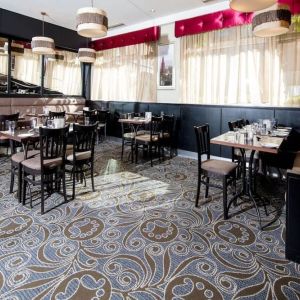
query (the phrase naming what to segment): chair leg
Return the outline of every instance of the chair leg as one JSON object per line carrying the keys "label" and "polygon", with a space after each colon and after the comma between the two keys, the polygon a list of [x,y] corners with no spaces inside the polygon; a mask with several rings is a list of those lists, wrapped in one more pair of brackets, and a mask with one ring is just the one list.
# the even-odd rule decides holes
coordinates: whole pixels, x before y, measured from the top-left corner
{"label": "chair leg", "polygon": [[201,184],[201,175],[202,174],[198,173],[198,179],[197,188],[197,192],[195,206],[198,207],[200,194]]}
{"label": "chair leg", "polygon": [[72,201],[75,197],[75,183],[76,171],[76,167],[77,166],[73,165],[72,173],[73,175],[73,179],[72,194]]}
{"label": "chair leg", "polygon": [[208,176],[206,179],[206,185],[205,198],[208,198],[209,188],[209,183],[210,179]]}
{"label": "chair leg", "polygon": [[27,183],[25,179],[26,175],[24,171],[23,170],[23,174],[22,178],[23,176],[22,193],[22,204],[25,205],[26,201],[26,185]]}
{"label": "chair leg", "polygon": [[14,167],[15,166],[11,165],[11,174],[10,187],[10,191],[8,192],[13,193],[14,181]]}
{"label": "chair leg", "polygon": [[138,155],[138,146],[136,143],[135,148],[135,162],[137,165]]}
{"label": "chair leg", "polygon": [[22,166],[20,163],[18,166],[18,188],[17,192],[19,203],[23,202],[21,201],[22,197],[21,199],[22,195]]}
{"label": "chair leg", "polygon": [[42,177],[41,180],[41,213],[43,216],[44,212],[44,191],[45,193],[44,189],[44,185],[43,181],[44,181]]}
{"label": "chair leg", "polygon": [[95,192],[94,181],[94,166],[92,161],[91,163],[91,176],[92,188],[93,192]]}
{"label": "chair leg", "polygon": [[121,160],[123,160],[124,148],[124,139],[122,139],[122,145],[121,156]]}
{"label": "chair leg", "polygon": [[67,198],[66,187],[66,181],[65,174],[65,170],[63,170],[62,173],[63,190],[63,195],[65,203],[66,202],[68,202]]}
{"label": "chair leg", "polygon": [[134,160],[134,140],[132,140],[131,143],[131,161],[133,164]]}
{"label": "chair leg", "polygon": [[153,146],[149,145],[149,152],[151,164],[151,167],[153,167],[153,163],[152,152],[152,147]]}
{"label": "chair leg", "polygon": [[227,220],[228,218],[228,214],[227,197],[227,179],[225,176],[223,179],[223,206],[224,216],[224,220]]}

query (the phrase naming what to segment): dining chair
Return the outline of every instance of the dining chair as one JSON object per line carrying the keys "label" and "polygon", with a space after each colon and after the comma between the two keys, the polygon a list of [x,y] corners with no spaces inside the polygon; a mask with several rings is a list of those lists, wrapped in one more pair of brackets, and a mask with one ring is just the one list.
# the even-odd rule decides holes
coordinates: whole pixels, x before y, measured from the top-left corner
{"label": "dining chair", "polygon": [[[240,178],[242,174],[243,170],[242,159],[242,154],[240,150],[240,149],[232,147],[231,150],[231,156],[232,162],[236,162],[238,165],[238,169],[237,178]],[[236,119],[238,120],[228,122],[228,126],[230,131],[233,131],[241,129],[250,124],[251,123],[247,120],[243,119]],[[254,171],[257,172],[259,167],[259,154],[255,152],[254,157]],[[249,162],[250,157],[251,153],[251,150],[246,150],[244,155],[247,162]],[[254,180],[254,189],[256,189],[256,180]]]}
{"label": "dining chair", "polygon": [[[18,113],[5,115],[0,115],[0,131],[4,131],[8,129],[7,126],[7,121],[13,121],[17,122],[19,118],[19,111]],[[2,147],[6,148],[6,155],[8,155],[8,150],[10,146],[10,142],[9,138],[1,136],[0,137],[0,147]]]}
{"label": "dining chair", "polygon": [[[32,195],[31,186],[40,186],[41,196],[41,214],[44,214],[45,210],[45,201],[53,192],[60,192],[61,182],[62,181],[63,194],[64,202],[67,202],[65,175],[65,161],[66,145],[69,129],[69,125],[62,128],[45,128],[41,127],[39,128],[40,144],[40,151],[39,155],[25,160],[21,163],[23,168],[22,189],[23,205],[25,205],[26,199],[26,192],[27,186],[29,187],[30,197],[30,205],[32,208]],[[48,195],[46,199],[45,195],[46,191]],[[53,184],[55,184],[55,189],[53,189]]]}
{"label": "dining chair", "polygon": [[[221,160],[210,159],[210,135],[209,126],[210,125],[206,124],[201,126],[194,126],[194,129],[196,137],[196,141],[198,157],[198,181],[197,188],[196,201],[195,206],[198,207],[200,194],[201,184],[204,184],[206,188],[205,193],[205,198],[208,198],[209,187],[214,187],[223,190],[223,213],[224,219],[228,219],[228,211],[231,203],[234,199],[230,199],[229,206],[227,201],[228,187],[232,183],[234,187],[234,191],[236,194],[236,172],[237,166],[234,162],[230,162]],[[214,179],[218,179],[222,180],[222,185],[211,183],[210,180],[211,176]],[[206,160],[202,160],[203,155],[207,156]]]}
{"label": "dining chair", "polygon": [[[121,156],[121,160],[123,160],[125,146],[129,146],[131,151],[130,150],[131,161],[133,164],[134,158],[134,148],[135,136],[138,135],[144,134],[145,130],[140,130],[129,123],[125,123],[121,122],[121,135],[122,141]],[[125,113],[123,114],[119,114],[118,118],[121,119],[128,119],[128,115],[129,114]],[[132,116],[134,116],[134,113],[132,113]],[[143,129],[144,128],[140,128],[141,129]]]}
{"label": "dining chair", "polygon": [[59,112],[53,111],[49,111],[49,114],[48,119],[55,119],[60,118],[58,119],[62,118],[65,118],[66,113],[64,112],[66,111]]}
{"label": "dining chair", "polygon": [[164,149],[167,148],[169,152],[169,157],[172,158],[173,156],[174,146],[175,128],[176,120],[174,115],[163,115],[162,125],[161,132],[161,137],[160,145],[161,143],[162,155],[164,159]]}
{"label": "dining chair", "polygon": [[72,194],[72,199],[76,198],[75,197],[75,187],[77,174],[84,178],[86,184],[85,175],[86,171],[90,171],[91,176],[92,190],[95,191],[94,182],[94,149],[96,138],[98,124],[97,122],[92,125],[81,125],[73,124],[73,153],[68,155],[66,162],[68,166],[71,166],[71,170],[67,169],[67,172],[71,172],[73,181]]}
{"label": "dining chair", "polygon": [[103,140],[105,140],[107,136],[107,124],[109,117],[109,111],[97,110],[96,115],[97,115],[98,127],[97,129],[98,133],[98,141],[102,140],[101,139],[101,132],[103,132]]}
{"label": "dining chair", "polygon": [[[39,154],[39,150],[35,149],[35,143],[31,143],[29,142],[28,148],[31,147],[31,150],[27,151],[26,154],[26,158],[25,156],[25,152],[23,148],[22,147],[23,145],[19,143],[12,140],[10,140],[11,155],[11,172],[10,189],[10,193],[13,193],[13,189],[15,180],[15,175],[17,176],[19,184],[18,187],[18,193],[22,192],[21,191],[22,171],[22,163],[25,159],[29,159],[34,157]],[[16,126],[16,130],[29,130],[34,128],[35,121],[33,120],[24,120],[20,121],[17,121]],[[20,151],[22,152],[17,152],[18,149],[22,150]]]}
{"label": "dining chair", "polygon": [[159,158],[159,162],[161,158],[161,149],[162,129],[163,131],[162,126],[163,118],[161,117],[156,117],[152,116],[151,120],[148,126],[150,127],[149,129],[149,133],[145,132],[144,134],[136,135],[135,138],[135,145],[134,143],[135,151],[135,161],[137,164],[138,158],[138,151],[142,146],[143,150],[146,146],[147,147],[150,158],[151,164],[151,168],[153,165],[153,151],[158,154]]}

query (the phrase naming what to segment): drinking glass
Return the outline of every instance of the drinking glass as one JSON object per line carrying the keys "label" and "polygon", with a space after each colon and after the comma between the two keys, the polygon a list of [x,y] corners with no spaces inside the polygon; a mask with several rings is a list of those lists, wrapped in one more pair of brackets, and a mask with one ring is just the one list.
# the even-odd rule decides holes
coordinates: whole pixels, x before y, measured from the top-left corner
{"label": "drinking glass", "polygon": [[89,121],[89,117],[85,117],[84,122],[86,126],[89,125],[90,119]]}
{"label": "drinking glass", "polygon": [[31,113],[35,115],[36,113],[36,107],[32,106],[31,111],[33,112]]}
{"label": "drinking glass", "polygon": [[54,128],[53,120],[49,119],[48,121],[47,119],[47,127],[50,128]]}
{"label": "drinking glass", "polygon": [[10,131],[13,135],[15,130],[16,125],[15,121],[10,121]]}

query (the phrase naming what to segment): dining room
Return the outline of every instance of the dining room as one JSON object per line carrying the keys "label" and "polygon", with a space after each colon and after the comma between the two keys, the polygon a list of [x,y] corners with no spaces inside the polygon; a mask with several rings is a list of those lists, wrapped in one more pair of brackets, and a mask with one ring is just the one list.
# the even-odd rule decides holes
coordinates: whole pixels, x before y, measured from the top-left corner
{"label": "dining room", "polygon": [[51,1],[43,3],[36,0],[18,1],[0,0],[0,299],[288,299],[300,299],[300,240],[298,234],[300,218],[300,2],[295,0],[167,1],[109,0]]}

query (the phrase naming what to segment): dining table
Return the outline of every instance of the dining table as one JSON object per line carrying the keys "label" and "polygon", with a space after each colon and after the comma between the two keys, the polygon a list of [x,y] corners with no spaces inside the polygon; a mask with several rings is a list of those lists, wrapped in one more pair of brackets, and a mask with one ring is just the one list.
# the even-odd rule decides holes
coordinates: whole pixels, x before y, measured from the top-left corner
{"label": "dining table", "polygon": [[144,118],[140,117],[136,117],[132,118],[124,119],[119,119],[118,122],[124,124],[126,124],[132,127],[132,131],[136,134],[140,126],[142,126],[150,123],[151,120],[149,119]]}
{"label": "dining table", "polygon": [[[261,214],[259,209],[258,204],[262,202],[267,216],[269,215],[266,207],[266,203],[253,187],[254,177],[255,176],[253,168],[254,157],[256,152],[260,152],[273,154],[277,155],[281,145],[284,140],[288,135],[288,130],[285,136],[253,135],[253,138],[251,140],[246,138],[247,134],[230,131],[225,133],[211,139],[210,142],[212,144],[223,146],[236,148],[240,150],[241,155],[242,175],[242,179],[243,185],[239,197],[242,200],[244,196],[247,198],[254,204],[259,222],[260,227],[262,230],[269,226],[275,222],[277,218],[275,218],[266,224],[262,225],[262,221]],[[249,151],[250,152],[249,156],[245,153]],[[247,160],[248,162],[248,174],[247,171]],[[230,202],[229,206],[232,204]]]}

